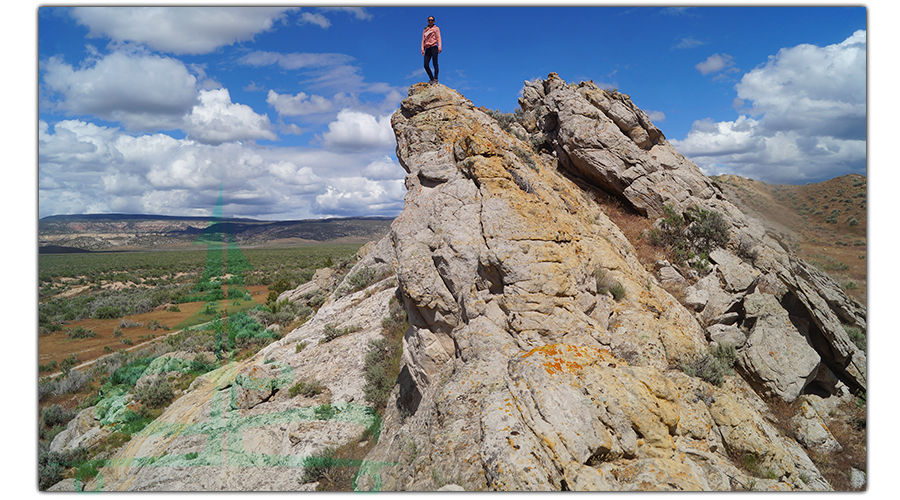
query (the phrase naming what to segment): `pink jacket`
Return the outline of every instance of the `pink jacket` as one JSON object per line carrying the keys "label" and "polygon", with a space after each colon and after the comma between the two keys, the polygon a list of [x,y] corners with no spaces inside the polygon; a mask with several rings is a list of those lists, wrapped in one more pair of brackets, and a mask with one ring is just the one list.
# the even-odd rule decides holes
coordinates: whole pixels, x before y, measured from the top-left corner
{"label": "pink jacket", "polygon": [[441,37],[439,28],[436,25],[431,27],[427,27],[423,30],[423,34],[421,48],[422,52],[424,53],[425,48],[437,45],[439,53],[442,49]]}

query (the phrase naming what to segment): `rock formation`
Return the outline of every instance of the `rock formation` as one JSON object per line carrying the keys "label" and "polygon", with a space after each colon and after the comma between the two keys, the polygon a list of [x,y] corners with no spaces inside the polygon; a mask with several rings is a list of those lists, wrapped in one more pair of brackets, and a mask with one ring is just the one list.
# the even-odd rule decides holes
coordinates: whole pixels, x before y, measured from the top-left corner
{"label": "rock formation", "polygon": [[[128,444],[90,489],[300,489],[300,458],[328,445],[349,443],[366,425],[361,367],[367,342],[379,336],[378,325],[394,295],[405,303],[410,325],[403,342],[403,368],[383,414],[378,442],[366,458],[355,484],[358,490],[831,490],[803,448],[836,449],[819,416],[826,402],[866,388],[866,359],[843,330],[844,323],[865,329],[865,308],[847,297],[836,284],[782,247],[758,221],[747,217],[724,198],[720,189],[666,142],[664,135],[625,95],[603,90],[588,82],[570,86],[553,73],[547,79],[526,83],[520,103],[525,115],[508,130],[454,90],[441,85],[415,84],[392,118],[399,162],[408,171],[406,205],[386,236],[350,271],[393,269],[394,275],[359,292],[330,297],[312,320],[251,358],[208,374],[163,413],[159,424],[195,428],[188,435],[152,429]],[[701,210],[719,212],[727,225],[728,240],[708,253],[709,270],[705,274],[665,261],[645,268],[631,243],[595,200],[600,191],[650,219]],[[736,372],[715,385],[687,373],[709,356],[710,345],[736,347]],[[805,404],[795,423],[809,439],[800,443],[775,428],[762,396]],[[316,418],[313,411],[325,402],[288,394],[287,387],[314,376],[326,387],[331,401],[347,418]],[[359,326],[356,332],[319,345],[324,324]],[[661,285],[686,287],[682,305]],[[741,456],[753,456],[757,474],[739,464]],[[205,467],[189,467],[188,452],[197,452]],[[134,458],[162,455],[165,467]],[[222,421],[245,423],[211,432]],[[306,289],[282,296],[289,299],[310,292]]]}
{"label": "rock formation", "polygon": [[[444,481],[469,489],[528,490],[741,489],[752,483],[758,489],[830,489],[800,445],[773,429],[758,393],[791,401],[806,392],[838,395],[865,388],[865,355],[851,343],[841,323],[865,327],[865,311],[830,280],[790,254],[756,221],[745,216],[723,197],[720,189],[664,140],[664,136],[628,98],[584,82],[573,87],[552,73],[546,80],[527,83],[519,103],[526,113],[508,134],[488,114],[445,86],[415,86],[393,117],[398,159],[408,172],[406,207],[390,232],[400,289],[412,321],[403,349],[411,382],[397,389],[385,421],[385,431],[370,458],[400,464],[380,471],[385,489],[438,489]],[[692,311],[677,302],[639,262],[633,247],[593,200],[590,191],[603,191],[654,220],[671,211],[712,210],[721,214],[729,227],[729,241],[708,254],[713,269],[692,288],[704,292]],[[730,377],[718,388],[681,371],[708,351],[707,327],[729,323],[740,342],[737,367],[744,377]],[[759,458],[770,479],[755,480],[734,465],[732,457],[749,454]],[[611,283],[619,287],[619,294],[607,293]]]}

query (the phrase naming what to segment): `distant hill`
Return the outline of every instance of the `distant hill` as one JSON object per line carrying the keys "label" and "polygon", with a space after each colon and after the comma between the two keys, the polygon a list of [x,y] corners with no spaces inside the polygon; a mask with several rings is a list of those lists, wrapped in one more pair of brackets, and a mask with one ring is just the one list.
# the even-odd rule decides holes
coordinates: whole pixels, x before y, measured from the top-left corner
{"label": "distant hill", "polygon": [[724,190],[728,199],[744,212],[757,218],[771,229],[784,235],[803,259],[833,276],[845,287],[848,294],[861,301],[866,301],[867,241],[867,178],[861,175],[850,174],[822,182],[798,185],[770,184],[733,175],[722,175],[710,177]]}
{"label": "distant hill", "polygon": [[393,219],[385,217],[362,217],[281,221],[264,221],[242,218],[225,218],[131,214],[87,214],[83,215],[60,215],[45,217],[38,221],[39,253],[69,253],[80,250],[85,251],[132,250],[177,248],[188,246],[198,241],[212,241],[226,239],[243,245],[273,245],[334,242],[363,243],[381,238],[388,230]]}

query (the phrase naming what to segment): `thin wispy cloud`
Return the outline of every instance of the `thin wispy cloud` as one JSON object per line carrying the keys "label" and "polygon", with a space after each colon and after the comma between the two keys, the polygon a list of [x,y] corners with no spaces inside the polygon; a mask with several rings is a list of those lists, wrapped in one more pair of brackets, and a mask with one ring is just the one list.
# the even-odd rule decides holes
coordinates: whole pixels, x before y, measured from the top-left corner
{"label": "thin wispy cloud", "polygon": [[705,43],[692,37],[682,38],[673,48],[678,49],[688,49],[698,47],[706,44]]}

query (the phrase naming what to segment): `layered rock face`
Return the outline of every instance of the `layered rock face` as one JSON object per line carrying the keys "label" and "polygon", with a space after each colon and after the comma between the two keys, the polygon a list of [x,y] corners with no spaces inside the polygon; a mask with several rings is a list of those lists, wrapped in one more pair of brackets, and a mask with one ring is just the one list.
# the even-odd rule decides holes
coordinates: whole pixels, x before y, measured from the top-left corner
{"label": "layered rock face", "polygon": [[[546,80],[527,83],[520,103],[526,115],[508,134],[489,115],[446,86],[415,85],[392,119],[400,163],[408,172],[406,206],[389,234],[401,292],[412,324],[404,340],[405,370],[389,404],[381,439],[369,458],[395,466],[381,468],[376,480],[361,478],[360,487],[429,491],[453,483],[469,490],[651,490],[830,489],[799,444],[780,435],[766,418],[767,408],[757,393],[790,401],[810,392],[825,397],[865,388],[865,356],[849,339],[841,323],[865,326],[865,308],[846,297],[833,282],[790,254],[757,221],[748,218],[722,197],[721,190],[665,141],[664,136],[626,96],[605,91],[588,82],[572,87],[552,73]],[[652,218],[690,209],[715,210],[725,217],[731,239],[709,253],[713,269],[688,289],[693,311],[676,301],[638,261],[634,248],[592,199],[591,190],[605,191]],[[737,346],[739,374],[715,387],[678,369],[705,355],[710,342]],[[769,479],[754,479],[733,464],[731,457],[748,454],[758,457]]]}
{"label": "layered rock face", "polygon": [[[720,189],[677,151],[627,96],[599,89],[590,82],[570,86],[554,75],[526,84],[520,103],[525,115],[507,132],[487,113],[444,85],[414,85],[392,120],[400,163],[408,171],[406,205],[386,237],[369,250],[348,276],[366,269],[379,276],[390,268],[396,275],[351,294],[332,294],[310,321],[245,361],[231,363],[198,379],[160,418],[118,452],[87,490],[312,490],[301,481],[305,458],[329,447],[350,444],[379,420],[365,403],[363,362],[369,341],[381,337],[380,323],[393,296],[404,301],[410,325],[403,342],[403,366],[382,419],[378,441],[361,465],[354,487],[360,490],[831,490],[805,450],[840,450],[823,417],[852,391],[866,389],[866,356],[849,339],[842,325],[865,327],[865,308],[847,297],[835,283],[781,247],[776,236],[725,200]],[[709,251],[710,270],[700,273],[662,261],[649,270],[638,260],[637,251],[595,200],[601,191],[652,219],[699,209],[721,213],[730,237]],[[707,357],[710,346],[735,346],[736,372],[716,386],[684,371]],[[796,441],[777,429],[764,397],[798,402]],[[324,271],[312,282],[282,296],[293,301],[318,290],[345,289]],[[85,413],[59,443],[61,447],[87,437],[93,414]],[[295,384],[315,378],[326,392],[309,397],[289,391]],[[321,344],[326,325],[353,332]],[[746,470],[739,457],[752,457],[757,470]],[[680,303],[665,289],[685,289]]]}

